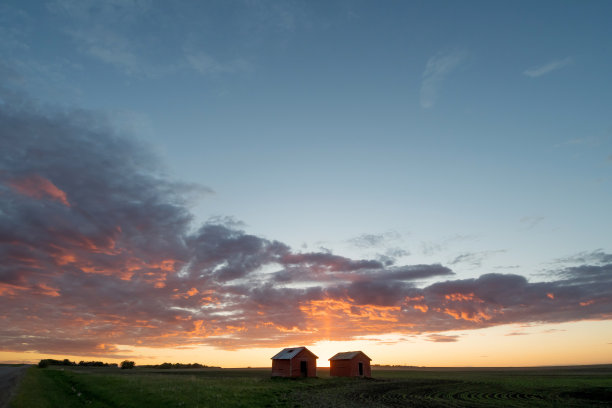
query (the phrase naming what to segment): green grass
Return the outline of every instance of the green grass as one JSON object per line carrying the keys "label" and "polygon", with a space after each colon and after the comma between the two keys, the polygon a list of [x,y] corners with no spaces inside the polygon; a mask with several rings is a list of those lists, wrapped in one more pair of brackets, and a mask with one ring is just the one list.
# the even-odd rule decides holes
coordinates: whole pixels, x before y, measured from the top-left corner
{"label": "green grass", "polygon": [[40,369],[34,367],[29,369],[21,384],[17,395],[10,404],[11,408],[48,407],[177,407],[280,407],[291,406],[287,400],[288,394],[299,388],[309,387],[319,380],[315,379],[303,381],[279,380],[270,380],[268,371],[236,371],[232,370],[200,371],[196,370],[171,372],[165,370],[161,373],[154,370],[140,370],[57,368]]}
{"label": "green grass", "polygon": [[373,370],[374,379],[330,378],[324,370],[319,371],[320,378],[303,380],[271,379],[269,370],[210,370],[150,370],[144,369],[124,370],[108,368],[54,368],[40,369],[33,367],[28,370],[17,395],[10,404],[11,408],[64,407],[313,407],[352,407],[357,406],[380,407],[509,407],[610,407],[612,398],[612,367],[585,370],[577,368],[561,369],[489,370],[483,369],[459,370],[379,370]]}

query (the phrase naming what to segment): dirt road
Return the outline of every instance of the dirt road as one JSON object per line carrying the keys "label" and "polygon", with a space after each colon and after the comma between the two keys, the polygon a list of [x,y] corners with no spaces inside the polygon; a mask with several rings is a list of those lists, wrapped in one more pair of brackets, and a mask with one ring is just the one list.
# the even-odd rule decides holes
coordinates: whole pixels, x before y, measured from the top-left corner
{"label": "dirt road", "polygon": [[8,402],[19,380],[29,366],[14,367],[0,366],[0,408],[4,408],[8,407]]}

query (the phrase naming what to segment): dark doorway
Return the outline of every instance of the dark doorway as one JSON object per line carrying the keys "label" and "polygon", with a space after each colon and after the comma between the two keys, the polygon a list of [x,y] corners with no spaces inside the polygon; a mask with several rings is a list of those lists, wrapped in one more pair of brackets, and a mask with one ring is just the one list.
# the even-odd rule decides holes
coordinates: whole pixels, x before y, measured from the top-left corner
{"label": "dark doorway", "polygon": [[361,362],[358,363],[359,376],[363,376],[363,363]]}
{"label": "dark doorway", "polygon": [[307,377],[308,375],[308,366],[307,361],[301,361],[300,364],[300,372],[302,377]]}

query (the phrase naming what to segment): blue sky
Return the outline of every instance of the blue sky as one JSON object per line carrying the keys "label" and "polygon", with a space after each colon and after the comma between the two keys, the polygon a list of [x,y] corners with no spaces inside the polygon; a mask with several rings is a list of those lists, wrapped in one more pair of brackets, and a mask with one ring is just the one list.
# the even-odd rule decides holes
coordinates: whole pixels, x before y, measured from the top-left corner
{"label": "blue sky", "polygon": [[[206,219],[232,226],[263,239],[280,241],[297,253],[330,253],[352,259],[374,259],[400,265],[440,265],[450,268],[458,279],[476,278],[487,273],[517,274],[535,282],[548,280],[552,270],[603,261],[612,250],[612,81],[611,3],[606,1],[409,1],[285,1],[86,1],[68,0],[25,2],[8,0],[0,4],[0,109],[24,109],[54,118],[83,116],[79,123],[104,137],[125,137],[150,156],[146,160],[163,169],[156,177],[191,185],[185,206],[193,218],[189,228],[195,231]],[[60,182],[38,172],[60,190],[72,195]],[[434,274],[417,284],[429,284],[442,280]],[[28,191],[29,197],[39,198],[45,194]]]}

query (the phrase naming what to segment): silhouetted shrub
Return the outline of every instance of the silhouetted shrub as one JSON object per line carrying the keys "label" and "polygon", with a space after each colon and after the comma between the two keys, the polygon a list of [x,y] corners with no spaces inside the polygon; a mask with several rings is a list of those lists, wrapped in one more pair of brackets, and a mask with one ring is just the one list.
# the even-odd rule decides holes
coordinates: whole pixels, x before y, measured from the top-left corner
{"label": "silhouetted shrub", "polygon": [[105,363],[101,361],[81,361],[77,364],[80,366],[91,367],[117,367],[117,364],[113,363],[114,364]]}
{"label": "silhouetted shrub", "polygon": [[50,365],[65,366],[76,366],[77,364],[67,359],[62,360],[48,359],[44,359],[39,362],[38,366],[42,368],[46,367]]}
{"label": "silhouetted shrub", "polygon": [[121,369],[130,369],[134,368],[135,364],[135,362],[126,360],[122,362],[121,363],[120,365]]}

